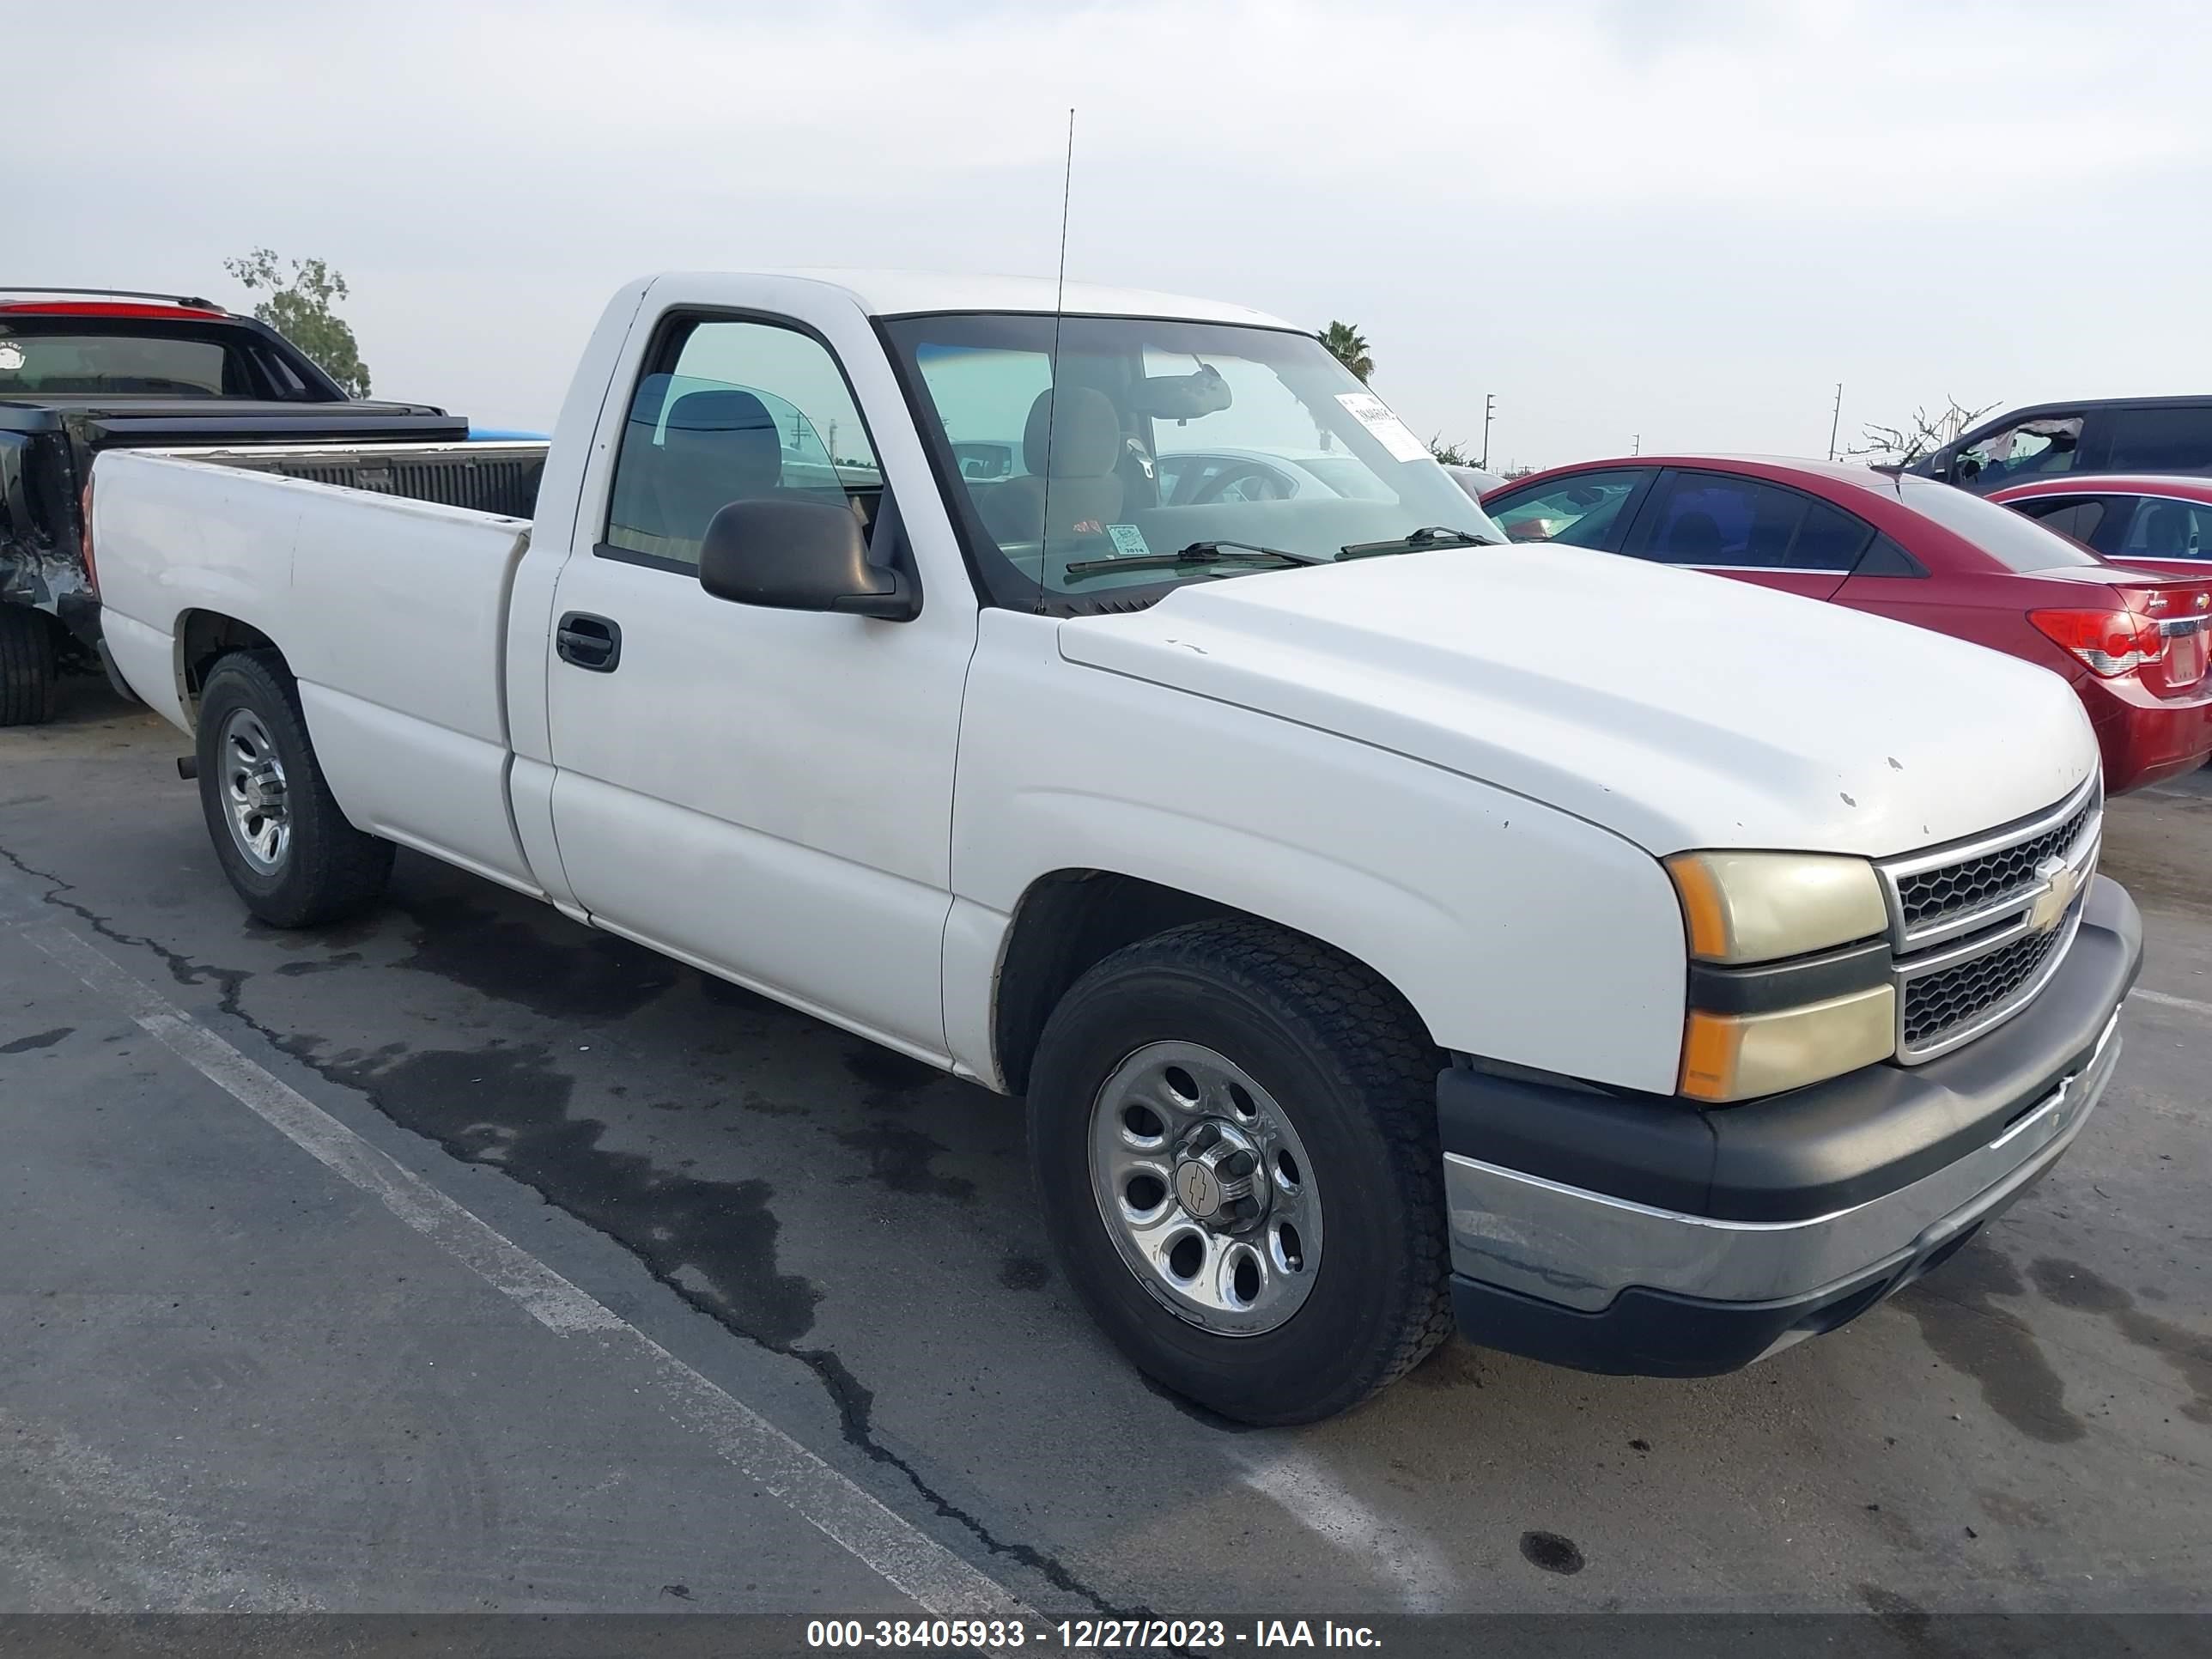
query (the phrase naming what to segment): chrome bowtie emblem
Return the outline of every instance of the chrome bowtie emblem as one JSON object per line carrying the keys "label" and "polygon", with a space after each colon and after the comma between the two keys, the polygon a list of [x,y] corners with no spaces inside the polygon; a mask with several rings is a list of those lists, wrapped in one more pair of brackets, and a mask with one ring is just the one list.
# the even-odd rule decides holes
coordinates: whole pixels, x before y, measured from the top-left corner
{"label": "chrome bowtie emblem", "polygon": [[2046,884],[2045,890],[2037,897],[2028,915],[2028,928],[2034,933],[2047,933],[2059,926],[2077,894],[2081,880],[2080,872],[2056,856],[2041,860],[2035,872]]}
{"label": "chrome bowtie emblem", "polygon": [[1209,1218],[1218,1207],[1222,1196],[1219,1185],[1213,1174],[1204,1165],[1194,1160],[1183,1162],[1176,1174],[1177,1194],[1185,1209],[1195,1218]]}

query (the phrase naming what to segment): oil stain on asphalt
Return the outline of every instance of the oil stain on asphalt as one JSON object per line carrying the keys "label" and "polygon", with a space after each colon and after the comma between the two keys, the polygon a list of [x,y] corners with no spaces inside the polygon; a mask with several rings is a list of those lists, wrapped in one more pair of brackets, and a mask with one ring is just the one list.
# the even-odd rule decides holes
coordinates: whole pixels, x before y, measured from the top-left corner
{"label": "oil stain on asphalt", "polygon": [[1526,1561],[1547,1572],[1570,1576],[1583,1571],[1586,1564],[1579,1547],[1571,1540],[1558,1533],[1543,1530],[1528,1530],[1520,1534],[1519,1551]]}
{"label": "oil stain on asphalt", "polygon": [[555,1068],[543,1045],[495,1044],[481,1049],[343,1054],[315,1062],[325,1076],[368,1093],[390,1117],[470,1162],[491,1163],[635,1253],[656,1276],[716,1316],[769,1347],[787,1352],[811,1329],[820,1294],[805,1278],[777,1271],[773,1190],[764,1180],[713,1181],[658,1168],[646,1157],[602,1146],[603,1122],[568,1115],[574,1080]]}
{"label": "oil stain on asphalt", "polygon": [[2184,1416],[2198,1424],[2212,1424],[2212,1342],[2176,1322],[2142,1311],[2128,1292],[2077,1263],[2046,1256],[2033,1262],[2029,1272],[2039,1291],[2050,1301],[2066,1309],[2104,1316],[2126,1340],[2162,1358],[2178,1371],[2194,1397],[2181,1408]]}
{"label": "oil stain on asphalt", "polygon": [[413,951],[397,965],[454,982],[495,1000],[518,1005],[548,1019],[611,1021],[635,1012],[690,975],[692,971],[642,946],[604,932],[570,928],[580,936],[555,945],[534,923],[442,895],[400,905],[413,924]]}
{"label": "oil stain on asphalt", "polygon": [[27,1053],[54,1046],[73,1033],[75,1027],[58,1027],[0,1043],[0,1054],[10,1055]]}
{"label": "oil stain on asphalt", "polygon": [[2063,1385],[2023,1319],[1993,1299],[2022,1297],[2028,1287],[2011,1261],[1984,1241],[1975,1241],[1960,1252],[1940,1274],[1908,1286],[1894,1298],[1894,1305],[1917,1320],[1923,1340],[1942,1360],[1976,1380],[1986,1404],[2019,1432],[2044,1443],[2062,1444],[2081,1439],[2087,1426],[2063,1405]]}

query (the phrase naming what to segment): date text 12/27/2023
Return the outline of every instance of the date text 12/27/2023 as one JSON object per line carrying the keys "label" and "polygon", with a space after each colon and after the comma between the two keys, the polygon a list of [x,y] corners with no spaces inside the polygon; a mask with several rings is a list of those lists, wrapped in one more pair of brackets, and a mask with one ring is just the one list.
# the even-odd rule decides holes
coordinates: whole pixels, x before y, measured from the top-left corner
{"label": "date text 12/27/2023", "polygon": [[1304,1648],[1371,1649],[1381,1646],[1376,1632],[1368,1626],[1339,1624],[1330,1620],[1255,1620],[1237,1626],[1221,1620],[1108,1619],[1069,1620],[1036,1629],[1020,1620],[811,1620],[806,1629],[807,1645],[820,1650],[882,1649],[1000,1650],[1034,1648],[1042,1652],[1139,1651],[1248,1647],[1263,1649]]}

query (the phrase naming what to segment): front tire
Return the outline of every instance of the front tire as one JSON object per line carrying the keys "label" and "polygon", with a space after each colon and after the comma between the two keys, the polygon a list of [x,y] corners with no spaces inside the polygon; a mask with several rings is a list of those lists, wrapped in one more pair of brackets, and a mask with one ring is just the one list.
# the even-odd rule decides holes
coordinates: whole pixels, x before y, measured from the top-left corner
{"label": "front tire", "polygon": [[0,602],[0,727],[44,724],[54,718],[57,676],[55,626],[43,612]]}
{"label": "front tire", "polygon": [[346,819],[331,795],[313,750],[293,679],[275,652],[249,652],[226,656],[208,673],[200,695],[197,743],[198,787],[209,833],[229,883],[255,917],[275,927],[298,929],[341,920],[374,905],[384,890],[393,858],[393,843],[357,830]]}
{"label": "front tire", "polygon": [[1253,921],[1199,921],[1134,944],[1097,963],[1069,990],[1048,1020],[1034,1060],[1029,1103],[1031,1149],[1051,1238],[1066,1277],[1115,1344],[1146,1375],[1224,1417],[1269,1426],[1313,1421],[1351,1408],[1412,1368],[1450,1333],[1448,1243],[1433,1090],[1440,1057],[1403,999],[1370,971],[1316,943]]}

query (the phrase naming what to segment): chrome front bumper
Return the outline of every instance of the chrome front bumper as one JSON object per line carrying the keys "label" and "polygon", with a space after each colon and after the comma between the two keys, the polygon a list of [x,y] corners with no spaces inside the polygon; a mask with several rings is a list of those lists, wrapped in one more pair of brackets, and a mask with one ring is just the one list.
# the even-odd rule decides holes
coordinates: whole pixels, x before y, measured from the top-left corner
{"label": "chrome front bumper", "polygon": [[2055,1164],[2081,1132],[2112,1078],[2120,1054],[2119,1010],[2142,963],[2142,919],[2124,890],[2097,876],[2081,900],[2079,933],[2061,969],[2020,1015],[1957,1050],[1919,1066],[1875,1065],[1789,1093],[1717,1109],[1498,1070],[1462,1056],[1437,1079],[1437,1111],[1449,1209],[1453,1297],[1463,1333],[1474,1341],[1588,1370],[1694,1376],[1726,1371],[1849,1321],[1944,1260]]}
{"label": "chrome front bumper", "polygon": [[2115,1012],[2087,1063],[2065,1077],[1994,1138],[1946,1168],[1868,1201],[1806,1219],[1781,1222],[1732,1221],[1655,1207],[1553,1182],[1454,1153],[1444,1158],[1453,1269],[1458,1274],[1578,1310],[1601,1310],[1630,1286],[1730,1303],[1810,1298],[1931,1255],[1948,1240],[2001,1209],[2047,1170],[2077,1136],[2112,1075],[2122,1047]]}

